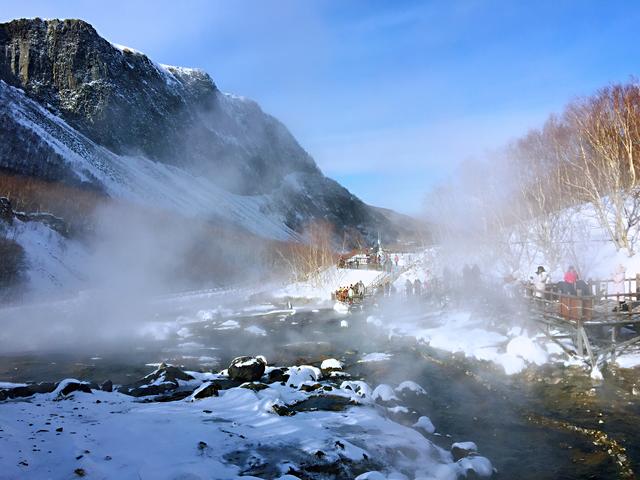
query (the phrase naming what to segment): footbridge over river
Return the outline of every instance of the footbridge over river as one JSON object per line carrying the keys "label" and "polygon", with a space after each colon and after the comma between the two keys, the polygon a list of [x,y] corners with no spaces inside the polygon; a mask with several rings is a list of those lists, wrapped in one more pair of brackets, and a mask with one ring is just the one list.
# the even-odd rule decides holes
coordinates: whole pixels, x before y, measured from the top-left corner
{"label": "footbridge over river", "polygon": [[613,358],[634,347],[640,345],[640,275],[625,279],[625,293],[608,293],[613,280],[591,280],[585,284],[584,288],[576,290],[575,295],[562,292],[558,285],[548,286],[545,292],[536,291],[533,286],[525,286],[525,294],[529,299],[537,321],[542,327],[543,332],[566,351],[567,347],[561,340],[571,338],[575,343],[577,352],[570,352],[582,357],[595,367],[599,361],[609,356]]}

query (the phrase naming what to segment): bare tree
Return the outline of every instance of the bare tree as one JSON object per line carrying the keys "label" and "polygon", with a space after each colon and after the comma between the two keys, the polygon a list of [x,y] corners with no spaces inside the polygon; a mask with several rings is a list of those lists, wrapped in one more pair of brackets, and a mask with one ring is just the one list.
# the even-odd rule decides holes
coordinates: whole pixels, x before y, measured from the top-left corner
{"label": "bare tree", "polygon": [[289,267],[292,276],[295,281],[302,281],[321,282],[320,276],[323,270],[335,264],[336,258],[335,252],[333,247],[334,231],[333,225],[329,222],[325,221],[314,221],[306,226],[303,232],[303,236],[304,242],[292,244],[286,252],[280,252],[281,257]]}
{"label": "bare tree", "polygon": [[591,204],[598,219],[617,249],[626,249],[630,256],[635,253],[635,231],[640,220],[640,193],[638,189],[638,161],[640,153],[640,88],[635,84],[609,86],[599,91],[595,96],[577,101],[570,105],[566,113],[567,121],[575,132],[575,154],[567,157],[566,183],[576,192],[578,198]]}

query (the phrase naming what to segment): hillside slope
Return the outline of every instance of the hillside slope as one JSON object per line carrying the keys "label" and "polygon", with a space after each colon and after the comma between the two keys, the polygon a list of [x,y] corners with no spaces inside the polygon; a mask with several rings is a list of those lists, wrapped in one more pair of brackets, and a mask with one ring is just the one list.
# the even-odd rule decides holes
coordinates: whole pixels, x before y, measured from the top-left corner
{"label": "hillside slope", "polygon": [[365,204],[337,183],[323,175],[313,160],[279,121],[263,112],[255,102],[220,92],[210,77],[201,70],[159,65],[140,52],[112,44],[99,36],[92,26],[80,20],[49,20],[31,19],[0,24],[0,170],[93,189],[112,197],[120,197],[177,210],[184,214],[214,219],[221,217],[267,238],[295,239],[309,221],[323,219],[335,224],[337,231],[353,227],[371,240],[379,233],[392,240],[397,233],[391,221]]}

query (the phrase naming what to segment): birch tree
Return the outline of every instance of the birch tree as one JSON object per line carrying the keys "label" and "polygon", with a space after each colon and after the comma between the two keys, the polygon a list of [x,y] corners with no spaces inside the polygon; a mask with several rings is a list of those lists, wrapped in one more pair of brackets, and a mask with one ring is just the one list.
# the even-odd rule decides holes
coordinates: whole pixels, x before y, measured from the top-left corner
{"label": "birch tree", "polygon": [[574,102],[567,109],[566,120],[575,133],[573,150],[574,154],[566,156],[569,167],[566,171],[565,181],[580,199],[590,203],[601,225],[618,250],[625,249],[631,257],[635,252],[636,232],[640,217],[640,202],[638,160],[640,153],[640,89],[636,83],[608,87],[601,90],[594,96]]}

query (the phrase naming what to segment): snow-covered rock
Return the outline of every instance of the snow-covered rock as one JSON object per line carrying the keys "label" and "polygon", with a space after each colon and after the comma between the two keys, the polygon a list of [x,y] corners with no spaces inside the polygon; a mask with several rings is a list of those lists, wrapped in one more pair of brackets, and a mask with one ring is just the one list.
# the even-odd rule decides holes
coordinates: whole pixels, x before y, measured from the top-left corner
{"label": "snow-covered rock", "polygon": [[250,382],[259,380],[265,372],[265,368],[267,364],[266,359],[262,356],[255,357],[241,356],[242,357],[237,357],[232,360],[227,370],[230,378],[235,381]]}
{"label": "snow-covered rock", "polygon": [[344,390],[348,390],[354,392],[355,395],[361,398],[365,398],[366,399],[371,398],[371,389],[369,385],[365,382],[357,380],[352,381],[345,381],[341,383],[340,388]]}
{"label": "snow-covered rock", "polygon": [[262,328],[258,326],[254,325],[247,327],[244,330],[255,335],[260,336],[267,336],[267,332]]}
{"label": "snow-covered rock", "polygon": [[326,359],[322,361],[320,368],[324,371],[342,370],[343,366],[342,362],[336,359],[332,358],[328,359]]}
{"label": "snow-covered rock", "polygon": [[287,381],[287,385],[295,388],[299,387],[306,382],[316,382],[320,379],[321,375],[321,370],[316,367],[305,365],[301,366],[295,366],[291,367],[288,371],[289,377]]}
{"label": "snow-covered rock", "polygon": [[426,391],[421,386],[416,383],[412,381],[407,380],[402,382],[395,388],[395,392],[400,394],[404,394],[411,393],[417,395],[426,395]]}
{"label": "snow-covered rock", "polygon": [[425,416],[420,416],[415,424],[414,423],[412,427],[421,429],[430,434],[434,433],[435,432],[435,428],[432,422],[429,417]]}
{"label": "snow-covered rock", "polygon": [[398,399],[392,387],[386,384],[380,384],[372,391],[371,398],[375,401],[386,402],[397,401]]}
{"label": "snow-covered rock", "polygon": [[477,454],[478,450],[477,445],[473,442],[457,442],[452,444],[451,448],[451,452],[453,456],[456,461],[474,454]]}

